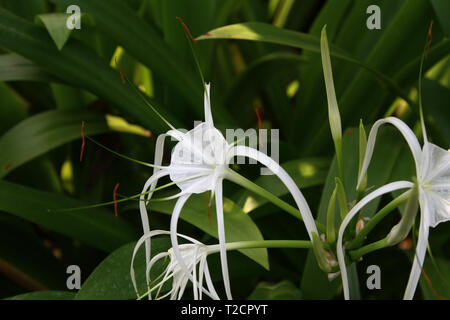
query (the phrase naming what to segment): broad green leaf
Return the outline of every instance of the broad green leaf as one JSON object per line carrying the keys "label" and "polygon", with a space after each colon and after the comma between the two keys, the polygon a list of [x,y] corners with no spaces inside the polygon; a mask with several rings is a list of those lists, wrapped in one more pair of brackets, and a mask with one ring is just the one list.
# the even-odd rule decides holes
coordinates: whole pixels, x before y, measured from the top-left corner
{"label": "broad green leaf", "polygon": [[107,251],[111,251],[123,244],[135,240],[138,236],[137,231],[121,218],[114,217],[113,213],[103,209],[90,209],[79,211],[59,211],[57,210],[79,207],[87,204],[64,196],[41,191],[5,181],[0,181],[0,211],[4,211],[40,225],[42,227],[79,240],[93,247]]}
{"label": "broad green leaf", "polygon": [[[81,288],[76,295],[75,299],[82,300],[117,300],[136,299],[136,294],[131,280],[130,271],[130,267],[133,251],[136,243],[134,242],[125,245],[112,252],[107,258],[103,260],[89,276],[83,284]],[[146,270],[144,250],[140,250],[135,259],[135,267],[136,281],[140,295],[146,291],[145,274]],[[161,236],[152,239],[152,256],[158,253],[166,251],[170,248],[170,241],[168,237]],[[163,270],[159,264],[155,264],[151,274],[158,276]]]}
{"label": "broad green leaf", "polygon": [[85,134],[91,135],[102,133],[109,131],[103,115],[88,111],[69,111],[57,110],[42,113],[24,120],[0,137],[0,147],[2,151],[0,158],[0,177],[3,177],[13,170],[26,162],[70,141],[81,138],[81,123],[85,120]]}
{"label": "broad green leaf", "polygon": [[[100,0],[96,1],[84,0],[80,0],[76,3],[82,8],[83,12],[90,14],[94,19],[97,27],[110,37],[117,41],[122,47],[134,57],[144,64],[156,75],[169,85],[175,88],[179,94],[181,94],[194,114],[199,117],[202,115],[203,95],[201,82],[194,69],[184,62],[181,56],[169,46],[164,41],[157,30],[138,17],[124,1],[120,0]],[[50,1],[63,7],[73,4],[73,0],[52,0]],[[178,22],[173,16],[173,23],[178,26]]]}
{"label": "broad green leaf", "polygon": [[[31,60],[49,72],[62,79],[67,83],[77,87],[84,88],[113,105],[119,110],[132,117],[141,124],[156,133],[166,131],[167,127],[143,100],[141,96],[128,85],[124,85],[118,72],[114,71],[106,62],[99,57],[89,48],[77,40],[70,39],[62,50],[58,51],[53,42],[46,31],[13,15],[0,7],[0,47],[16,52]],[[162,110],[156,107],[175,127],[179,125]],[[198,97],[202,97],[201,92]]]}
{"label": "broad green leaf", "polygon": [[16,54],[11,53],[9,54],[4,54],[0,55],[0,81],[35,81],[46,82],[50,81],[59,82],[62,81],[46,72],[41,68],[36,65],[32,62]]}
{"label": "broad green leaf", "polygon": [[7,299],[4,300],[71,300],[75,297],[75,293],[74,292],[62,291],[53,291],[49,290],[51,291],[40,291],[23,294],[7,298]]}
{"label": "broad green leaf", "polygon": [[[231,199],[223,198],[226,242],[232,242],[250,240],[263,240],[262,235],[257,226],[248,215],[243,212],[242,208],[235,203]],[[181,212],[180,218],[186,221],[214,237],[218,239],[215,205],[211,203],[210,213],[212,226],[208,220],[205,194],[192,195]],[[269,270],[268,256],[267,249],[242,249],[241,252],[261,265],[265,268]],[[163,202],[150,202],[148,209],[167,214],[172,214],[175,201],[165,201]]]}
{"label": "broad green leaf", "polygon": [[264,282],[259,283],[252,293],[247,299],[250,300],[301,300],[302,296],[301,291],[291,282],[286,280],[275,284]]}
{"label": "broad green leaf", "polygon": [[[268,24],[256,22],[248,22],[246,23],[234,24],[212,30],[197,38],[197,40],[218,39],[233,39],[259,41],[290,46],[316,52],[320,52],[320,41],[317,37],[307,34],[275,27]],[[355,58],[336,46],[330,45],[331,50],[330,55],[358,65],[364,68],[372,73],[396,93],[404,95],[396,84],[391,79],[365,63]]]}
{"label": "broad green leaf", "polygon": [[[282,166],[296,183],[299,188],[306,188],[321,184],[325,181],[326,175],[330,162],[328,159],[320,158],[310,158],[308,159],[294,160],[284,163]],[[240,206],[241,206],[244,213],[247,214],[265,204],[269,201],[246,190],[237,192],[236,196],[240,196],[236,202]],[[279,178],[274,175],[265,175],[257,178],[254,182],[274,194],[279,197],[288,194],[288,190]]]}
{"label": "broad green leaf", "polygon": [[48,9],[48,5],[45,0],[24,0],[16,1],[4,0],[0,0],[0,6],[27,20],[32,21],[34,20],[36,15],[45,13]]}

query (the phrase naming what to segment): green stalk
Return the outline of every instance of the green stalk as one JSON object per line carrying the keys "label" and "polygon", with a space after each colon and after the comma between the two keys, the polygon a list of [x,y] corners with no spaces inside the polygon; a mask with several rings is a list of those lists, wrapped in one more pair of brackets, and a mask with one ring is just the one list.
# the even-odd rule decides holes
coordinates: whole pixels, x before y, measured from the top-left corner
{"label": "green stalk", "polygon": [[349,254],[351,258],[355,261],[359,260],[364,255],[369,253],[386,247],[389,246],[387,239],[388,238],[384,238],[380,240],[362,247],[356,250],[350,251]]}
{"label": "green stalk", "polygon": [[[308,240],[264,240],[258,241],[243,241],[226,243],[226,250],[239,250],[243,249],[264,248],[293,248],[308,249],[312,248],[312,242]],[[215,253],[220,251],[219,245],[212,245],[208,247],[208,253]]]}
{"label": "green stalk", "polygon": [[[302,221],[303,221],[302,217],[299,210],[281,199],[265,189],[239,174],[233,170],[228,170],[227,179],[263,197],[272,203],[293,216]],[[327,228],[322,224],[316,221],[315,221],[318,231],[325,233]]]}
{"label": "green stalk", "polygon": [[355,238],[347,245],[347,249],[353,249],[357,248],[361,246],[365,239],[375,226],[385,217],[396,208],[403,203],[409,198],[411,194],[411,190],[408,190],[390,202],[373,216],[370,221],[369,221]]}

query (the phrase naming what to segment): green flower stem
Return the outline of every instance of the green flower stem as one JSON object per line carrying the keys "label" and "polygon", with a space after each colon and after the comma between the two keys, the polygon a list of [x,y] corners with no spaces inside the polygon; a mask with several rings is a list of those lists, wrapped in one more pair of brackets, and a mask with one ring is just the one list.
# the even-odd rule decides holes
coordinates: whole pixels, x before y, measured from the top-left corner
{"label": "green flower stem", "polygon": [[367,236],[376,225],[386,216],[401,204],[409,198],[411,194],[411,190],[408,190],[390,202],[371,218],[371,219],[364,227],[360,232],[346,247],[351,250],[360,247],[364,241]]}
{"label": "green flower stem", "polygon": [[350,251],[349,254],[351,258],[355,261],[359,260],[364,255],[369,253],[386,247],[389,246],[388,241],[387,243],[387,238],[384,238],[380,240],[362,247],[356,250]]}
{"label": "green flower stem", "polygon": [[[247,241],[231,242],[226,244],[226,249],[229,250],[253,249],[256,248],[287,248],[308,249],[312,248],[312,242],[308,240],[262,240],[260,241]],[[207,247],[209,253],[215,253],[220,251],[219,245],[211,245]],[[328,244],[323,243],[324,247],[329,248]]]}
{"label": "green flower stem", "polygon": [[[263,197],[275,205],[297,218],[303,221],[302,217],[299,210],[281,199],[270,192],[251,181],[239,174],[233,170],[228,170],[227,179]],[[325,233],[327,228],[322,224],[316,221],[315,221],[318,231]]]}

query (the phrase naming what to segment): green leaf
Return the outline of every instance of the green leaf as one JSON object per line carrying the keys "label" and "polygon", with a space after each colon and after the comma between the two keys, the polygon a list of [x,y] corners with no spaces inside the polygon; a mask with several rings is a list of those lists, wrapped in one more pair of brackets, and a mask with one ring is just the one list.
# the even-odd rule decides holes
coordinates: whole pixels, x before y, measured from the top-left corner
{"label": "green leaf", "polygon": [[[130,271],[130,267],[133,251],[136,243],[135,242],[124,245],[113,252],[101,262],[85,281],[74,299],[83,300],[101,299],[107,300],[136,299],[136,294],[131,280]],[[143,294],[146,290],[146,285],[145,274],[146,270],[144,250],[139,250],[135,260],[135,266],[136,282],[140,293]],[[152,256],[158,253],[167,251],[170,247],[170,241],[168,237],[164,238],[159,237],[152,239]],[[159,264],[155,264],[155,266],[152,270],[157,277],[163,270]]]}
{"label": "green leaf", "polygon": [[37,23],[41,22],[46,28],[53,40],[59,51],[63,48],[71,33],[72,29],[67,28],[67,25],[66,25],[69,15],[65,13],[47,13],[45,14],[41,14],[35,17],[36,24]]}
{"label": "green leaf", "polygon": [[[186,64],[180,56],[168,45],[164,41],[157,30],[138,17],[124,1],[120,0],[100,0],[96,1],[86,0],[78,0],[77,3],[84,13],[90,14],[94,19],[97,27],[110,37],[116,41],[128,52],[134,57],[147,66],[153,73],[159,77],[166,83],[176,89],[179,94],[181,94],[194,114],[200,117],[203,111],[202,104],[203,98],[202,85],[193,68]],[[52,0],[50,1],[61,6],[66,7],[74,3],[72,0]],[[178,21],[173,16],[173,24],[177,25]]]}
{"label": "green leaf", "polygon": [[83,206],[87,204],[68,197],[40,191],[16,184],[4,181],[0,181],[0,211],[4,211],[40,225],[44,228],[57,232],[81,241],[93,247],[101,249],[106,251],[110,251],[125,243],[135,240],[138,236],[137,231],[121,218],[114,217],[113,213],[103,209],[89,209],[81,211],[59,211],[57,210]]}
{"label": "green leaf", "polygon": [[[325,181],[326,176],[330,163],[329,159],[321,158],[309,158],[305,159],[294,160],[284,163],[282,166],[296,183],[299,188],[305,188],[319,185]],[[267,203],[268,203],[268,200],[249,191],[245,190],[237,192],[236,196],[238,196],[236,203],[243,208],[243,212],[247,214]],[[274,194],[274,195],[279,197],[288,194],[288,190],[279,178],[273,175],[264,175],[257,178],[254,182]]]}
{"label": "green leaf", "polygon": [[[262,235],[257,226],[248,215],[243,212],[242,208],[229,199],[223,198],[223,204],[226,242],[232,242],[250,240],[263,240]],[[212,225],[209,224],[207,213],[207,209],[205,204],[206,198],[205,194],[192,195],[183,209],[180,218],[192,224],[213,237],[218,238],[215,206],[211,204],[210,213]],[[269,269],[267,249],[262,248],[260,249],[243,249],[239,251],[258,263],[265,268]],[[163,202],[151,202],[148,208],[152,210],[167,214],[172,214],[175,201],[165,201]]]}
{"label": "green leaf", "polygon": [[71,292],[63,291],[36,291],[38,292],[33,292],[19,295],[8,298],[4,300],[71,300],[75,297],[75,293]]}
{"label": "green leaf", "polygon": [[51,75],[38,66],[32,62],[16,54],[13,53],[9,54],[4,54],[0,55],[0,81],[31,81],[50,82],[48,81],[56,82],[60,82],[61,80]]}
{"label": "green leaf", "polygon": [[274,284],[267,282],[263,282],[259,283],[252,293],[247,299],[250,300],[301,300],[302,296],[301,291],[291,282],[286,280],[278,283]]}
{"label": "green leaf", "polygon": [[[139,94],[122,83],[119,73],[115,71],[91,49],[75,39],[70,39],[61,52],[57,50],[48,34],[42,29],[15,16],[0,7],[0,46],[7,49],[18,53],[31,60],[56,76],[62,78],[67,83],[77,87],[85,88],[111,104],[121,111],[131,116],[137,121],[148,128],[152,128],[152,132],[156,133],[166,131],[166,126],[143,100]],[[159,110],[176,128],[179,124],[161,109]],[[202,97],[201,92],[198,99]]]}
{"label": "green leaf", "polygon": [[55,110],[42,113],[24,120],[0,137],[0,148],[2,151],[0,158],[0,178],[3,177],[26,162],[70,141],[81,138],[81,123],[85,120],[85,134],[93,135],[106,132],[109,130],[103,115],[89,111],[71,111]]}

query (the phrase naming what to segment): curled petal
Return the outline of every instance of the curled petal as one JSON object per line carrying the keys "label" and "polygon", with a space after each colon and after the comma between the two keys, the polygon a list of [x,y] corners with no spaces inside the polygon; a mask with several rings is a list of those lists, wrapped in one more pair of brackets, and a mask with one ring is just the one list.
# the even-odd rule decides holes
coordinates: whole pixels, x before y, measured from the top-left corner
{"label": "curled petal", "polygon": [[341,274],[345,299],[347,300],[350,298],[348,280],[347,273],[344,256],[344,249],[342,244],[344,232],[346,228],[352,219],[363,207],[376,198],[382,195],[399,189],[411,188],[415,185],[413,183],[406,181],[400,181],[396,182],[393,182],[379,188],[369,194],[359,201],[350,211],[343,220],[339,229],[337,245],[337,253]]}
{"label": "curled petal", "polygon": [[[142,224],[144,234],[150,233],[150,229],[146,205],[145,194],[152,186],[156,186],[158,179],[164,176],[169,174],[167,170],[163,169],[161,170],[154,169],[156,173],[149,178],[146,182],[142,191],[139,201],[139,205]],[[148,238],[145,243],[146,260],[146,264],[148,265],[150,258],[151,247],[150,238]],[[150,192],[147,197],[147,201],[150,199],[154,192]],[[147,285],[149,281],[147,278]]]}
{"label": "curled petal", "polygon": [[312,233],[319,234],[316,227],[311,211],[303,195],[293,180],[285,170],[275,161],[263,153],[255,149],[244,146],[237,146],[232,148],[229,157],[236,156],[246,156],[256,160],[270,169],[273,173],[277,175],[287,188],[292,195],[299,209],[309,235],[311,242],[313,238]]}
{"label": "curled petal", "polygon": [[416,168],[419,168],[419,164],[421,152],[421,147],[417,138],[414,134],[412,130],[401,120],[397,118],[393,117],[387,117],[389,118],[382,119],[375,122],[370,132],[367,144],[366,152],[358,181],[357,189],[359,187],[363,180],[365,174],[370,163],[374,148],[377,133],[380,126],[387,123],[394,125],[401,133],[403,135],[409,146],[413,156],[415,162]]}
{"label": "curled petal", "polygon": [[[180,197],[177,201],[173,210],[170,226],[170,236],[172,244],[172,249],[177,262],[185,276],[192,282],[194,281],[193,277],[189,270],[181,253],[180,250],[177,237],[177,225],[180,214],[182,208],[186,202],[190,195],[187,194]],[[205,288],[201,287],[202,291],[207,295],[213,299],[219,299],[214,295],[209,293]]]}

